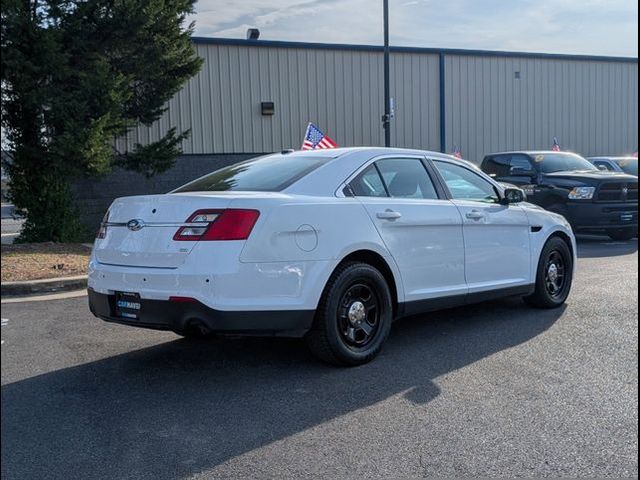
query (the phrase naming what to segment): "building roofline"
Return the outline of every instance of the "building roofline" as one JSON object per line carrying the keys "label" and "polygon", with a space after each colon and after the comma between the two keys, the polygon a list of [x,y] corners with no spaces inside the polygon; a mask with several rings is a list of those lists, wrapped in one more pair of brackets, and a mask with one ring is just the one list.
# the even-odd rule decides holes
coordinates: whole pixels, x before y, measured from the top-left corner
{"label": "building roofline", "polygon": [[[447,55],[496,57],[527,58],[584,61],[619,62],[624,63],[638,63],[638,57],[626,57],[568,54],[544,53],[508,51],[478,50],[468,49],[411,47],[391,46],[391,52],[400,53],[442,54]],[[317,43],[264,40],[250,40],[227,38],[205,37],[193,36],[192,41],[196,44],[253,47],[290,48],[300,49],[346,51],[383,52],[383,46],[345,44]]]}

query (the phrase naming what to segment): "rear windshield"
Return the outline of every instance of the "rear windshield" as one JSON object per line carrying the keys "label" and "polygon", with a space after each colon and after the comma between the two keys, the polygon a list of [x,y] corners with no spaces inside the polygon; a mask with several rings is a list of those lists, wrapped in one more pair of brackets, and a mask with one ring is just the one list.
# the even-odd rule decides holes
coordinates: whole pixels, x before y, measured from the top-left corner
{"label": "rear windshield", "polygon": [[252,191],[279,192],[291,185],[314,170],[327,161],[328,157],[311,156],[274,155],[253,159],[220,169],[176,189],[172,193],[207,191]]}
{"label": "rear windshield", "polygon": [[626,173],[633,175],[638,176],[638,159],[620,159],[616,161],[621,168]]}
{"label": "rear windshield", "polygon": [[546,153],[534,155],[535,162],[539,170],[544,173],[550,173],[566,171],[588,171],[599,170],[593,164],[578,155],[566,153]]}

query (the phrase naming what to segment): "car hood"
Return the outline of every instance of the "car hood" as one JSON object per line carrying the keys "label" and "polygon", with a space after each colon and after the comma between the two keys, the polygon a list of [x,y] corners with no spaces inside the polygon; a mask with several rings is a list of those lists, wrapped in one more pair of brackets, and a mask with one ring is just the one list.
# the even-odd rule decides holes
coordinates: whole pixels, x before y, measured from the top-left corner
{"label": "car hood", "polygon": [[637,182],[637,177],[620,172],[613,172],[597,171],[584,170],[580,171],[565,171],[546,174],[546,177],[556,179],[564,179],[577,181],[584,180],[591,182],[594,181],[605,181],[618,180],[622,182]]}

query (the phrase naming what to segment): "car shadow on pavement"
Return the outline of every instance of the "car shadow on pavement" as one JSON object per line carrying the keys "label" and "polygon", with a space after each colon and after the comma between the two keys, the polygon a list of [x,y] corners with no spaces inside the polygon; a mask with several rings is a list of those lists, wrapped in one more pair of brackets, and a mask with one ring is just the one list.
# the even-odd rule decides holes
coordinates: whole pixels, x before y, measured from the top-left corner
{"label": "car shadow on pavement", "polygon": [[607,237],[597,236],[577,236],[578,252],[578,258],[599,258],[629,255],[638,252],[638,239],[634,239],[627,241],[615,241],[611,240]]}
{"label": "car shadow on pavement", "polygon": [[402,320],[395,325],[383,353],[373,363],[355,368],[337,368],[317,363],[299,340],[250,338],[203,341],[177,340],[22,380],[2,386],[2,452],[3,478],[104,478],[183,478],[205,471],[238,456],[399,394],[423,408],[440,393],[436,378],[501,351],[523,343],[548,330],[564,312],[527,309],[519,299],[508,299],[470,308],[460,308]]}

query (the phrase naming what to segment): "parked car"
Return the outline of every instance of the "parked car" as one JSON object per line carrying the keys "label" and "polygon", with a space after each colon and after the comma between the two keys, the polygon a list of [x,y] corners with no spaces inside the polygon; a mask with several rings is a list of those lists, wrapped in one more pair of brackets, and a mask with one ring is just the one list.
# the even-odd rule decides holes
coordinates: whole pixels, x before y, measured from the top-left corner
{"label": "parked car", "polygon": [[89,267],[89,305],[93,314],[107,321],[139,327],[173,331],[186,337],[220,333],[304,336],[313,352],[328,363],[358,365],[375,358],[386,339],[393,319],[431,310],[509,296],[523,296],[530,305],[547,309],[561,306],[569,294],[574,273],[576,244],[565,218],[525,203],[520,189],[505,189],[477,169],[446,155],[422,151],[374,148],[354,148],[268,155],[218,170],[166,194],[118,198],[111,205],[97,235]]}
{"label": "parked car", "polygon": [[603,171],[610,171],[626,173],[638,177],[638,159],[634,157],[613,157],[588,157],[587,159],[599,169]]}
{"label": "parked car", "polygon": [[577,232],[604,232],[614,240],[629,240],[638,234],[638,178],[624,173],[602,171],[581,156],[567,152],[539,151],[520,151],[491,154],[484,157],[481,169],[497,181],[513,184],[523,188],[527,195],[528,201],[556,213],[563,215]]}

